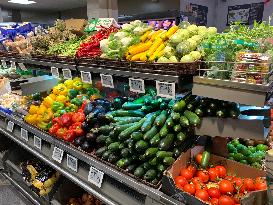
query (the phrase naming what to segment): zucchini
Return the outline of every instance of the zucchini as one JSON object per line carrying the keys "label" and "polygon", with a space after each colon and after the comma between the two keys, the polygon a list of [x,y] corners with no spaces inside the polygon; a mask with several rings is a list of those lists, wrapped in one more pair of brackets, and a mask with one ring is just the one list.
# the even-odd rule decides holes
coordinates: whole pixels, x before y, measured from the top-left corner
{"label": "zucchini", "polygon": [[171,152],[163,151],[159,151],[156,153],[156,157],[159,159],[164,159],[166,157],[172,157],[173,155],[173,153]]}
{"label": "zucchini", "polygon": [[151,158],[155,157],[157,152],[158,152],[158,148],[155,148],[151,147],[153,148],[149,148],[145,151],[145,155],[147,158]]}
{"label": "zucchini", "polygon": [[197,116],[202,117],[204,114],[202,108],[203,107],[197,107],[194,112],[195,112]]}
{"label": "zucchini", "polygon": [[158,132],[157,126],[153,126],[152,128],[143,135],[143,139],[146,141],[150,141]]}
{"label": "zucchini", "polygon": [[207,108],[206,111],[206,115],[211,116],[213,116],[215,112],[216,111],[210,108]]}
{"label": "zucchini", "polygon": [[151,129],[152,125],[153,125],[154,121],[158,115],[159,115],[160,111],[152,113],[151,113],[147,115],[146,114],[146,119],[141,128],[142,133],[143,132],[146,132]]}
{"label": "zucchini", "polygon": [[189,120],[186,118],[188,117],[182,116],[180,118],[180,125],[183,127],[189,127],[190,125]]}
{"label": "zucchini", "polygon": [[140,179],[140,177],[144,176],[145,172],[145,169],[141,166],[140,166],[136,168],[134,172],[134,176],[139,177]]}
{"label": "zucchini", "polygon": [[186,102],[183,100],[179,100],[181,101],[176,102],[173,106],[172,108],[174,112],[182,112],[186,105]]}
{"label": "zucchini", "polygon": [[120,141],[128,139],[132,133],[138,131],[141,127],[144,122],[145,122],[146,118],[141,119],[139,122],[136,123],[132,126],[126,129],[120,133],[118,137]]}
{"label": "zucchini", "polygon": [[152,168],[151,167],[151,166],[149,162],[144,162],[146,163],[142,163],[144,164],[142,165],[145,170],[146,171]]}
{"label": "zucchini", "polygon": [[103,147],[102,147],[96,150],[96,153],[95,151],[96,156],[101,157],[102,156],[104,152],[106,152],[108,148],[105,146]]}
{"label": "zucchini", "polygon": [[126,157],[130,156],[130,149],[128,148],[123,148],[121,151],[121,156],[125,158]]}
{"label": "zucchini", "polygon": [[172,165],[175,161],[175,159],[171,157],[165,157],[163,160],[163,164],[167,166],[168,166]]}
{"label": "zucchini", "polygon": [[175,112],[174,111],[171,115],[173,121],[175,122],[179,122],[180,118],[180,114]]}
{"label": "zucchini", "polygon": [[126,102],[122,105],[122,109],[127,110],[136,110],[141,108],[144,104],[142,103]]}
{"label": "zucchini", "polygon": [[167,112],[168,111],[164,110],[159,114],[161,115],[157,116],[154,122],[154,126],[155,125],[159,127],[162,127],[164,124],[167,118]]}
{"label": "zucchini", "polygon": [[144,178],[146,181],[151,181],[155,179],[157,175],[157,174],[156,170],[152,169],[150,169],[145,173]]}
{"label": "zucchini", "polygon": [[226,111],[223,109],[219,110],[217,110],[215,114],[216,114],[216,117],[223,118],[227,117],[226,116]]}
{"label": "zucchini", "polygon": [[175,102],[175,100],[173,98],[168,104],[168,108],[170,108],[170,109],[174,106]]}
{"label": "zucchini", "polygon": [[134,164],[130,164],[132,165],[127,166],[126,171],[130,173],[133,173],[136,169],[136,165]]}
{"label": "zucchini", "polygon": [[238,110],[233,109],[229,111],[229,116],[232,118],[237,119],[239,117],[240,113]]}
{"label": "zucchini", "polygon": [[108,146],[108,150],[112,152],[115,152],[119,150],[120,143],[118,142],[114,142],[112,143]]}
{"label": "zucchini", "polygon": [[101,158],[104,160],[108,160],[108,158],[111,153],[112,152],[108,150],[103,153]]}
{"label": "zucchini", "polygon": [[210,153],[208,151],[204,151],[202,154],[201,165],[201,167],[205,169],[205,167],[206,169],[209,163],[210,157]]}
{"label": "zucchini", "polygon": [[158,178],[154,178],[151,182],[153,185],[157,185],[159,183],[159,179]]}
{"label": "zucchini", "polygon": [[122,122],[126,122],[126,124],[140,121],[142,118],[140,117],[114,117],[113,120],[114,118],[114,122],[120,123],[120,122],[124,123]]}
{"label": "zucchini", "polygon": [[100,135],[96,138],[96,143],[101,144],[105,144],[106,139],[110,136]]}
{"label": "zucchini", "polygon": [[174,135],[172,134],[168,134],[167,136],[160,141],[159,148],[160,150],[167,151],[171,146],[174,140]]}
{"label": "zucchini", "polygon": [[147,150],[149,146],[147,142],[143,140],[139,140],[141,141],[136,142],[135,146],[135,150],[140,153],[146,150],[146,148]]}
{"label": "zucchini", "polygon": [[157,171],[158,169],[159,173],[163,173],[165,170],[166,168],[167,167],[162,164],[158,164],[157,167]]}
{"label": "zucchini", "polygon": [[200,123],[201,122],[199,117],[194,113],[190,111],[187,110],[184,112],[184,116],[188,119],[190,124],[194,126],[198,126]]}
{"label": "zucchini", "polygon": [[194,98],[191,102],[187,104],[186,108],[188,109],[186,110],[193,111],[196,107],[196,105],[197,107],[199,103],[200,105],[200,97],[198,96]]}
{"label": "zucchini", "polygon": [[113,128],[113,127],[108,125],[103,125],[105,126],[101,126],[99,129],[99,132],[104,135],[108,135],[110,133]]}
{"label": "zucchini", "polygon": [[168,105],[166,102],[162,102],[160,105],[160,110],[164,110],[167,109]]}
{"label": "zucchini", "polygon": [[157,157],[153,157],[155,158],[152,158],[149,162],[150,165],[155,166],[158,164],[158,160]]}
{"label": "zucchini", "polygon": [[167,120],[164,125],[160,130],[159,134],[162,139],[164,137],[168,134],[169,130],[167,126],[167,122],[166,124]]}
{"label": "zucchini", "polygon": [[179,147],[177,147],[173,149],[173,155],[176,159],[177,158],[181,155],[182,151],[183,150]]}
{"label": "zucchini", "polygon": [[113,141],[111,137],[108,137],[105,141],[105,145],[108,146],[112,143],[113,143]]}
{"label": "zucchini", "polygon": [[161,138],[160,139],[160,135],[158,132],[150,141],[150,145],[153,147],[155,147],[159,145]]}
{"label": "zucchini", "polygon": [[150,113],[155,109],[151,106],[145,105],[143,106],[142,106],[140,110],[145,113]]}
{"label": "zucchini", "polygon": [[[166,122],[168,128],[172,128],[174,126],[174,122],[172,118],[173,117],[169,117],[166,121]],[[179,118],[180,120],[180,116],[179,114]]]}
{"label": "zucchini", "polygon": [[140,132],[134,132],[131,134],[131,138],[135,141],[138,141],[142,139],[143,139],[143,134]]}
{"label": "zucchini", "polygon": [[144,104],[147,105],[151,105],[151,103],[153,99],[153,97],[149,95],[146,95],[144,100]]}
{"label": "zucchini", "polygon": [[113,111],[110,113],[108,114],[114,117],[144,117],[145,115],[145,113],[139,110],[115,110],[117,111]]}
{"label": "zucchini", "polygon": [[119,156],[115,153],[111,153],[108,157],[108,162],[112,163],[116,163],[119,159]]}
{"label": "zucchini", "polygon": [[182,128],[180,124],[178,124],[174,126],[173,129],[176,133],[180,132]]}
{"label": "zucchini", "polygon": [[113,130],[114,130],[115,134],[116,135],[117,135],[126,129],[132,126],[136,123],[138,122],[133,122],[135,123],[128,123],[123,125],[119,125],[115,126]]}
{"label": "zucchini", "polygon": [[130,158],[123,158],[119,160],[118,160],[116,164],[118,167],[123,169],[128,166],[132,163],[132,159]]}

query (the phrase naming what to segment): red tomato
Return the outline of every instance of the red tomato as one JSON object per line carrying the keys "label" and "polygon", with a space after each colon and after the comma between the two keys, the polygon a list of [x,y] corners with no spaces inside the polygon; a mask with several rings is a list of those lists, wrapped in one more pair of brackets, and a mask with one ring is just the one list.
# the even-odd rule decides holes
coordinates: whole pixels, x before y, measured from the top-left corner
{"label": "red tomato", "polygon": [[219,177],[224,178],[226,177],[226,172],[227,174],[226,168],[223,166],[218,165],[218,166],[215,167],[215,168],[218,172],[219,173]]}
{"label": "red tomato", "polygon": [[176,186],[178,183],[181,187],[185,187],[183,186],[188,183],[186,178],[182,176],[178,176],[178,178],[177,176],[175,180]]}
{"label": "red tomato", "polygon": [[237,203],[235,204],[240,203],[241,198],[245,195],[241,193],[234,195],[233,200],[234,198],[234,202]]}
{"label": "red tomato", "polygon": [[267,184],[264,182],[256,182],[255,185],[255,190],[266,190],[267,188]]}
{"label": "red tomato", "polygon": [[242,179],[238,177],[234,177],[232,180],[232,184],[233,183],[235,187],[240,188],[243,184],[243,180]]}
{"label": "red tomato", "polygon": [[195,159],[197,163],[197,164],[201,164],[202,158],[202,154],[197,154],[195,158]]}
{"label": "red tomato", "polygon": [[208,189],[206,185],[207,184],[205,184],[201,182],[199,183],[194,184],[196,190],[202,189],[203,190],[207,190]]}
{"label": "red tomato", "polygon": [[257,177],[255,180],[255,182],[265,182],[265,178],[261,177]]}
{"label": "red tomato", "polygon": [[179,189],[183,190],[183,186],[179,185],[181,184],[176,184],[176,185]]}
{"label": "red tomato", "polygon": [[235,205],[235,202],[234,201],[231,197],[224,195],[220,197],[218,203],[218,205]]}
{"label": "red tomato", "polygon": [[235,177],[231,176],[226,176],[224,179],[231,181],[233,181],[231,180]]}
{"label": "red tomato", "polygon": [[247,191],[254,191],[255,189],[255,185],[253,179],[249,178],[245,178],[247,179],[244,179],[244,184]]}
{"label": "red tomato", "polygon": [[210,176],[210,181],[214,181],[213,182],[217,181],[218,177],[219,177],[218,170],[215,169],[215,168],[211,168],[208,170],[209,178]]}
{"label": "red tomato", "polygon": [[246,190],[247,192],[246,186],[244,183],[240,188],[239,193],[245,193]]}
{"label": "red tomato", "polygon": [[220,198],[221,194],[219,189],[214,187],[212,187],[208,189],[208,193],[211,198],[218,198],[216,199]]}
{"label": "red tomato", "polygon": [[185,168],[186,169],[182,169],[180,173],[180,175],[184,177],[188,180],[191,180],[193,176],[193,173],[189,170]]}
{"label": "red tomato", "polygon": [[201,170],[197,171],[197,175],[196,176],[200,178],[202,181],[203,182],[205,183],[209,181],[209,177],[208,173],[207,173],[203,171],[199,171]]}
{"label": "red tomato", "polygon": [[193,177],[194,176],[197,170],[196,166],[194,165],[190,165],[186,168],[189,170],[193,173]]}
{"label": "red tomato", "polygon": [[191,180],[193,184],[199,183],[202,182],[201,178],[199,177],[195,177]]}
{"label": "red tomato", "polygon": [[218,205],[218,201],[220,201],[216,198],[212,198],[210,201],[210,204],[213,205]]}
{"label": "red tomato", "polygon": [[204,201],[208,201],[209,197],[209,195],[206,190],[198,189],[200,190],[196,190],[195,197],[196,197]]}
{"label": "red tomato", "polygon": [[219,184],[219,189],[222,194],[232,193],[234,192],[234,188],[232,183],[230,181],[223,179],[225,180],[222,180]]}
{"label": "red tomato", "polygon": [[192,195],[194,195],[196,190],[195,189],[194,185],[192,184],[186,184],[183,188],[184,191]]}

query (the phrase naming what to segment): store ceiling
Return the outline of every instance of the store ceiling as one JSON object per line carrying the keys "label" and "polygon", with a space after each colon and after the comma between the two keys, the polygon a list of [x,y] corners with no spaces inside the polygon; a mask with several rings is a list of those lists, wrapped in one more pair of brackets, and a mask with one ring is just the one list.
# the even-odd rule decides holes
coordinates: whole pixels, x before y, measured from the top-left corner
{"label": "store ceiling", "polygon": [[18,9],[37,10],[56,11],[60,11],[70,9],[82,7],[85,7],[87,3],[86,4],[86,0],[34,0],[38,3],[27,5],[15,4],[7,2],[10,0],[0,0],[0,6],[4,8],[14,9]]}

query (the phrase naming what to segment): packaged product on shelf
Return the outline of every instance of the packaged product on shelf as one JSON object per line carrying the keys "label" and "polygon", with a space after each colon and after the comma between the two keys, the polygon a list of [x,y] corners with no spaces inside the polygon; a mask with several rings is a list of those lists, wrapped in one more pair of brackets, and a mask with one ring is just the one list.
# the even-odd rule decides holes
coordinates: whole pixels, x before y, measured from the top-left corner
{"label": "packaged product on shelf", "polygon": [[98,199],[90,194],[86,193],[81,196],[83,197],[75,198],[70,198],[67,204],[68,205],[103,205],[103,203]]}

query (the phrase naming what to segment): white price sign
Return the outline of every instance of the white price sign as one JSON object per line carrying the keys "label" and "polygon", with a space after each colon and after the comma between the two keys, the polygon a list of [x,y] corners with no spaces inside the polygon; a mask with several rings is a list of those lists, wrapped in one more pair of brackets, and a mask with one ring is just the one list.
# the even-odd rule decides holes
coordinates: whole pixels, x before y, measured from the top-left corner
{"label": "white price sign", "polygon": [[51,67],[51,73],[53,77],[59,78],[59,73],[58,68],[54,67]]}
{"label": "white price sign", "polygon": [[53,159],[58,162],[61,163],[63,158],[64,151],[61,149],[57,147],[54,147],[53,154],[52,155],[52,159]]}
{"label": "white price sign", "polygon": [[6,128],[9,132],[13,132],[14,127],[14,123],[10,121],[9,121],[7,125],[7,128]]}
{"label": "white price sign", "polygon": [[114,88],[113,78],[112,75],[101,74],[100,73],[102,86],[112,88]]}
{"label": "white price sign", "polygon": [[78,172],[78,159],[68,154],[67,155],[67,167],[76,172]]}
{"label": "white price sign", "polygon": [[27,69],[23,63],[18,63],[19,66],[21,70],[26,71],[27,71]]}
{"label": "white price sign", "polygon": [[62,70],[64,79],[72,79],[72,74],[70,69],[64,69]]}
{"label": "white price sign", "polygon": [[92,83],[91,73],[89,72],[81,71],[81,76],[82,82],[93,84]]}
{"label": "white price sign", "polygon": [[7,65],[5,60],[1,60],[1,63],[3,68],[7,68]]}
{"label": "white price sign", "polygon": [[101,171],[91,166],[90,169],[88,177],[88,181],[100,188],[102,184],[104,173]]}
{"label": "white price sign", "polygon": [[9,67],[13,68],[16,68],[16,63],[14,61],[10,61],[11,66]]}
{"label": "white price sign", "polygon": [[34,147],[35,147],[40,150],[41,150],[42,145],[42,141],[41,138],[38,137],[34,135]]}
{"label": "white price sign", "polygon": [[22,128],[21,129],[21,138],[25,140],[26,141],[30,140],[29,139],[28,135],[28,131]]}
{"label": "white price sign", "polygon": [[171,83],[165,82],[156,81],[156,83],[157,95],[161,97],[171,98],[175,98],[175,83]]}
{"label": "white price sign", "polygon": [[144,81],[143,79],[139,79],[129,78],[129,83],[130,91],[138,93],[145,93],[145,86]]}

